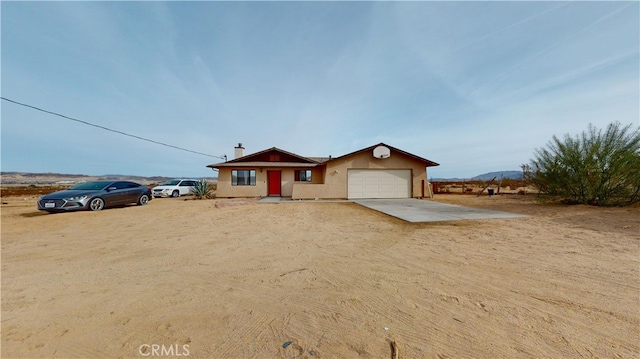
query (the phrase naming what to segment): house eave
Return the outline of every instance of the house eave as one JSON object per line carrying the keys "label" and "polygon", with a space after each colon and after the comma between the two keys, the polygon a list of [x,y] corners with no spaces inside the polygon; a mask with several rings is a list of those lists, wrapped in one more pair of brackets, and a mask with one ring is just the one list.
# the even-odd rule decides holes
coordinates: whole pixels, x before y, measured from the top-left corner
{"label": "house eave", "polygon": [[399,149],[384,143],[380,143],[363,149],[361,149],[332,159],[327,162],[338,160],[356,154],[367,151],[371,151],[375,148],[379,146],[384,146],[389,148],[394,151],[415,159],[419,161],[424,162],[426,167],[430,167],[439,166],[439,164],[430,160],[421,157]]}
{"label": "house eave", "polygon": [[209,165],[206,167],[213,168],[254,168],[258,167],[267,168],[312,168],[320,165],[317,163],[287,162],[269,162],[255,161],[253,162],[228,162],[216,164]]}

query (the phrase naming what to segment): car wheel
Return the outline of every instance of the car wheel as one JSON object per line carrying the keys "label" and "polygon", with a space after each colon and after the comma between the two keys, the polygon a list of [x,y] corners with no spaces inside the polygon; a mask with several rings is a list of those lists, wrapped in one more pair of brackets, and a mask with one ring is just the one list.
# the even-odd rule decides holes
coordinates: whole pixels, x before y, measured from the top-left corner
{"label": "car wheel", "polygon": [[144,194],[140,196],[137,203],[139,204],[137,205],[145,205],[149,203],[149,196],[145,194]]}
{"label": "car wheel", "polygon": [[96,197],[98,198],[93,198],[89,203],[89,209],[92,211],[99,211],[103,209],[105,205],[105,203],[103,199]]}
{"label": "car wheel", "polygon": [[175,198],[175,197],[179,197],[180,195],[179,191],[177,190],[175,190],[173,191],[171,196]]}

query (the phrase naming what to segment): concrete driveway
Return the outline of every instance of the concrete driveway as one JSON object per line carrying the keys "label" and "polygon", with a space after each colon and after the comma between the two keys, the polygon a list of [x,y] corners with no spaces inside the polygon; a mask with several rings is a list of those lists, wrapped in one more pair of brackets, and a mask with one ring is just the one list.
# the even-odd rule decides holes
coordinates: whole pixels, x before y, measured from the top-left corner
{"label": "concrete driveway", "polygon": [[505,212],[473,208],[456,205],[446,204],[428,200],[410,199],[364,199],[352,201],[363,206],[409,222],[427,222],[448,221],[470,219],[483,219],[512,218],[527,217],[524,215],[516,214]]}

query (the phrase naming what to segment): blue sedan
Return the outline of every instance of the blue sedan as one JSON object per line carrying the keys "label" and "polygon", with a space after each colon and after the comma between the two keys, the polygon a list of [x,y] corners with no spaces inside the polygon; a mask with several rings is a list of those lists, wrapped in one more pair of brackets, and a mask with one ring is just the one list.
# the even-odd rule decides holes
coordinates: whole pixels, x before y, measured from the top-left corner
{"label": "blue sedan", "polygon": [[125,181],[93,181],[81,183],[68,189],[48,194],[39,198],[38,203],[38,209],[50,212],[58,212],[78,210],[85,210],[98,211],[108,207],[130,204],[146,205],[152,198],[150,187],[133,182]]}

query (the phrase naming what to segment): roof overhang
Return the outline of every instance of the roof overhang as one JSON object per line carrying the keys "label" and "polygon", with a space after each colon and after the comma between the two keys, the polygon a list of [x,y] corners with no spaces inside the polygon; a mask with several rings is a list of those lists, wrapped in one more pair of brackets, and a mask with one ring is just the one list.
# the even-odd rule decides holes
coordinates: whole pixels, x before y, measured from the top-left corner
{"label": "roof overhang", "polygon": [[[205,166],[213,169],[226,168],[253,168],[257,167],[270,168],[311,168],[363,152],[370,151],[379,146],[385,146],[393,151],[423,163],[427,167],[439,166],[439,164],[429,160],[394,147],[383,143],[380,143],[375,145],[346,154],[335,158],[317,157],[305,157],[274,147],[255,153],[222,163],[212,164]],[[276,152],[288,156],[288,161],[278,162],[280,161],[261,161],[264,157],[263,155],[271,152]]]}
{"label": "roof overhang", "polygon": [[393,151],[400,153],[406,156],[414,159],[424,163],[426,167],[440,166],[439,164],[430,160],[421,157],[399,149],[384,143],[380,143],[375,145],[362,149],[331,159],[330,161],[334,161],[340,159],[356,154],[368,151],[372,151],[375,148],[379,146],[383,146],[387,147]]}
{"label": "roof overhang", "polygon": [[320,164],[314,163],[286,162],[271,162],[255,161],[253,162],[227,162],[209,165],[206,167],[213,168],[254,168],[258,167],[271,168],[276,168],[280,167],[287,168],[310,168],[318,166]]}

